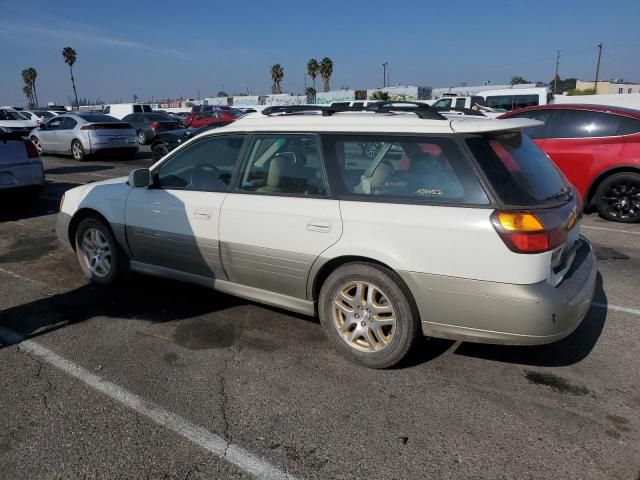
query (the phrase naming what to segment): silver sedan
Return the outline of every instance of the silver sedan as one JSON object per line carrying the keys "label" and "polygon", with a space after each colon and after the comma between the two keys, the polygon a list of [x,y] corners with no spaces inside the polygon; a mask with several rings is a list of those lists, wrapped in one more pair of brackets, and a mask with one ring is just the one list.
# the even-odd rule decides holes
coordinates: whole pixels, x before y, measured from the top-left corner
{"label": "silver sedan", "polygon": [[55,117],[31,131],[30,138],[40,153],[71,154],[75,160],[83,160],[87,155],[101,153],[120,154],[131,158],[138,150],[138,141],[136,133],[129,124],[110,116],[99,113],[83,113],[63,114]]}

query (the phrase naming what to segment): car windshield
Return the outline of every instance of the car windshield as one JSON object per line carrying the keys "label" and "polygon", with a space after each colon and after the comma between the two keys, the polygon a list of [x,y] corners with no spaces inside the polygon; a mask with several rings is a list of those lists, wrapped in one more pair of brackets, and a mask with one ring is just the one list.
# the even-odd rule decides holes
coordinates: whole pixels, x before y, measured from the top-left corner
{"label": "car windshield", "polygon": [[20,121],[27,120],[27,118],[16,111],[4,109],[0,109],[0,120],[16,120]]}
{"label": "car windshield", "polygon": [[118,122],[119,120],[114,117],[107,115],[99,113],[87,113],[83,114],[79,114],[78,116],[85,120],[89,122]]}
{"label": "car windshield", "polygon": [[534,206],[549,203],[554,203],[564,199],[569,199],[571,191],[563,176],[547,156],[525,135],[520,132],[480,135],[467,138],[467,144],[495,190],[504,203],[511,205]]}

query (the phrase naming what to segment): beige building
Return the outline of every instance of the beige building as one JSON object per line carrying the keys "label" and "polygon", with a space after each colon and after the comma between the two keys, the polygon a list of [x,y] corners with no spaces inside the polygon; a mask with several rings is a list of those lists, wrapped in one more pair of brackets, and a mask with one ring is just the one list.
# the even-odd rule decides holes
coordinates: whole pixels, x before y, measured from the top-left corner
{"label": "beige building", "polygon": [[[615,80],[606,80],[602,81],[598,81],[597,94],[640,94],[640,84],[636,83],[631,83]],[[593,81],[586,81],[576,80],[576,89],[580,90],[593,89],[595,84]]]}

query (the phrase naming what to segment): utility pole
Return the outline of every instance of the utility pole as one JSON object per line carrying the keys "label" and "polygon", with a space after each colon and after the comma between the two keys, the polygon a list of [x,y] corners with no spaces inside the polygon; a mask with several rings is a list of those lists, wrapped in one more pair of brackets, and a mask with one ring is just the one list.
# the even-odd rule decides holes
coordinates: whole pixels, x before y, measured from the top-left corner
{"label": "utility pole", "polygon": [[595,77],[594,88],[596,95],[597,93],[597,89],[599,76],[599,72],[601,57],[602,50],[603,44],[601,43],[597,46],[599,50],[598,55],[597,65]]}
{"label": "utility pole", "polygon": [[554,94],[558,94],[558,70],[560,54],[560,53],[559,49],[557,52],[556,63],[554,81],[554,85],[553,92]]}
{"label": "utility pole", "polygon": [[387,72],[386,74],[388,62],[385,62],[382,64],[383,68],[383,88],[386,87],[387,79]]}

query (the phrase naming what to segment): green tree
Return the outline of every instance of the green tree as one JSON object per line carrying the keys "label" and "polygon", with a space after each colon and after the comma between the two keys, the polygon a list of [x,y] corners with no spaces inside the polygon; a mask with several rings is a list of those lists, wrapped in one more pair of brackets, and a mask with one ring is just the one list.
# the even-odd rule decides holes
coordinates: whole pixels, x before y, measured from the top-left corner
{"label": "green tree", "polygon": [[33,92],[31,86],[27,84],[26,83],[23,87],[23,92],[27,98],[29,108],[33,108]]}
{"label": "green tree", "polygon": [[62,52],[65,64],[69,65],[71,77],[72,85],[74,93],[76,104],[76,108],[79,109],[79,105],[77,93],[75,83],[73,72],[73,65],[76,63],[77,57],[76,51],[70,47],[65,47]]}
{"label": "green tree", "polygon": [[273,82],[272,87],[272,94],[281,94],[281,83],[283,79],[284,75],[284,70],[280,64],[274,64],[271,68],[271,77]]}
{"label": "green tree", "polygon": [[[28,99],[30,106],[34,107],[38,105],[37,93],[35,84],[37,76],[37,72],[34,67],[30,67],[23,70],[21,73],[25,86],[29,87],[28,91],[31,93]],[[24,87],[22,92],[26,94]]]}
{"label": "green tree", "polygon": [[315,96],[316,86],[316,78],[319,72],[319,65],[316,59],[314,58],[310,58],[307,64],[307,73],[312,80],[313,84],[314,94]]}
{"label": "green tree", "polygon": [[596,94],[596,90],[594,88],[590,89],[582,89],[584,90],[576,89],[575,88],[571,90],[568,93],[569,96],[580,95],[594,95]]}
{"label": "green tree", "polygon": [[370,97],[371,100],[379,100],[388,101],[390,98],[388,93],[380,90],[377,90],[372,93]]}
{"label": "green tree", "polygon": [[307,97],[307,102],[309,103],[313,103],[315,102],[316,92],[315,88],[311,86],[306,88],[304,93]]}
{"label": "green tree", "polygon": [[323,81],[323,88],[324,92],[328,92],[330,90],[330,86],[329,82],[333,72],[333,64],[332,60],[328,57],[324,57],[321,61],[319,65],[319,73]]}

